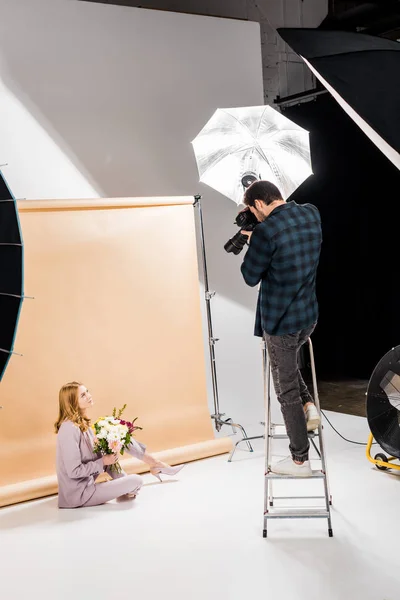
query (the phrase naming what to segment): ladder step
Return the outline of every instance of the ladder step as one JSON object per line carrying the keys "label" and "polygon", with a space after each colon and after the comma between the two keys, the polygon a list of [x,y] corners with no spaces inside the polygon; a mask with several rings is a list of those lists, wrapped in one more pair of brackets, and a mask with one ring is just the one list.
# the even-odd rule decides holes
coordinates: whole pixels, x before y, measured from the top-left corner
{"label": "ladder step", "polygon": [[[283,430],[286,432],[284,433],[278,435],[283,435],[287,437],[285,425],[276,423],[271,423],[271,430],[274,431],[278,428]],[[319,435],[319,431],[317,427],[314,431],[307,431],[308,437],[318,437]],[[259,424],[265,427],[265,422],[263,421]]]}
{"label": "ladder step", "polygon": [[306,496],[302,495],[304,496],[276,496],[270,497],[270,501],[271,500],[275,502],[275,500],[292,500],[296,499],[302,500],[321,499],[325,499],[325,496],[321,495],[322,496]]}
{"label": "ladder step", "polygon": [[327,518],[330,516],[328,511],[324,509],[308,509],[304,510],[298,509],[270,509],[271,512],[265,513],[264,517],[268,519],[272,519],[285,518],[289,519],[304,518]]}
{"label": "ladder step", "polygon": [[282,475],[269,472],[265,474],[265,478],[268,479],[274,480],[287,479],[306,480],[319,479],[323,479],[327,476],[321,471],[313,470],[312,473],[311,477],[302,477],[291,475]]}
{"label": "ladder step", "polygon": [[[268,437],[272,439],[288,439],[288,435],[285,433],[280,433],[278,434],[270,434]],[[311,439],[318,437],[319,437],[319,434],[312,431],[313,432],[308,432],[308,438]]]}

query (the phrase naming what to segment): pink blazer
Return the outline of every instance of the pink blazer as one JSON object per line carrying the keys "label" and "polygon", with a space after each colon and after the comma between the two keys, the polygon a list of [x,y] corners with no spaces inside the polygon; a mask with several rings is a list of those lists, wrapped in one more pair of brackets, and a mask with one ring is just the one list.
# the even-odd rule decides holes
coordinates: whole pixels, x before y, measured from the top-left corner
{"label": "pink blazer", "polygon": [[58,482],[58,504],[60,508],[73,508],[81,506],[90,499],[95,490],[95,478],[104,471],[103,462],[100,454],[96,455],[93,451],[94,436],[91,429],[84,433],[71,421],[64,421],[61,426],[57,435],[56,467]]}

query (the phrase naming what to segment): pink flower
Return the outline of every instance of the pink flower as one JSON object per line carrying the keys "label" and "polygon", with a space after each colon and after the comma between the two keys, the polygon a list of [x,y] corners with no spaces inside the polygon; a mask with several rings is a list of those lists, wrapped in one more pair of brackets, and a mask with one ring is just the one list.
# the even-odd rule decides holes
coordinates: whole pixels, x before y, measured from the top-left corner
{"label": "pink flower", "polygon": [[111,452],[115,453],[119,452],[122,446],[121,442],[119,441],[113,441],[109,443],[109,448],[113,451]]}

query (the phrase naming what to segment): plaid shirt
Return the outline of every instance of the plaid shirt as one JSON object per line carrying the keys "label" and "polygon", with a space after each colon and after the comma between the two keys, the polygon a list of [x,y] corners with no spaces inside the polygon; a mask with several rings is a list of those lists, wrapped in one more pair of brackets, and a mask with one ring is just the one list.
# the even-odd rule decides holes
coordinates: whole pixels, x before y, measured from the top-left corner
{"label": "plaid shirt", "polygon": [[292,201],[276,207],[265,221],[257,225],[252,235],[241,269],[245,282],[252,287],[261,282],[258,300],[254,335],[262,337],[264,331],[269,334],[279,336],[300,331],[316,322],[318,317],[318,307],[316,295],[316,276],[322,240],[321,223],[318,209],[310,204],[299,205]]}

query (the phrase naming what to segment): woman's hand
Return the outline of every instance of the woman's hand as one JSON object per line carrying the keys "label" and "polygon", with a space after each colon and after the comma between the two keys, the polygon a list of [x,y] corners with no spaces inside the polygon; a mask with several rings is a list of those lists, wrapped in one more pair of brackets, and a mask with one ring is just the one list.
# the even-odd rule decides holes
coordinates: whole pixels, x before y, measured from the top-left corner
{"label": "woman's hand", "polygon": [[102,457],[103,463],[104,466],[108,466],[117,463],[119,458],[118,454],[116,454],[112,453],[114,454],[109,454],[105,455]]}

